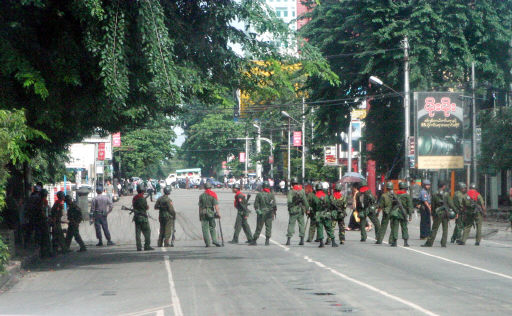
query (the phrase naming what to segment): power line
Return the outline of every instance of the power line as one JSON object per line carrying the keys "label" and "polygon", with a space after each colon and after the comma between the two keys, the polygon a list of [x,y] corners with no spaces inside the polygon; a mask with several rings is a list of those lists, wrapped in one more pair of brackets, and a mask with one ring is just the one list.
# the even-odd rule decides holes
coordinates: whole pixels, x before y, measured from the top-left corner
{"label": "power line", "polygon": [[350,53],[346,53],[331,55],[324,56],[325,59],[340,57],[345,57],[357,55],[376,54],[380,53],[384,53],[390,51],[401,50],[404,48],[392,48],[388,49],[382,49],[372,50],[357,52]]}

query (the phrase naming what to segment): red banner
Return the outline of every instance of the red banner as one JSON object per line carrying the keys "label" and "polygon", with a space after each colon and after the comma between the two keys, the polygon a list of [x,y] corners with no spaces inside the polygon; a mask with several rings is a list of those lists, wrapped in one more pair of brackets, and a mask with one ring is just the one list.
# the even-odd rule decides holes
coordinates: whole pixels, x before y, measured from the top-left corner
{"label": "red banner", "polygon": [[302,146],[302,135],[301,131],[294,131],[293,134],[293,145],[294,147],[298,147]]}
{"label": "red banner", "polygon": [[112,137],[112,141],[113,147],[121,147],[121,136],[120,132],[113,134]]}
{"label": "red banner", "polygon": [[239,155],[239,162],[241,163],[245,163],[246,155],[245,157],[245,152],[240,152]]}
{"label": "red banner", "polygon": [[98,143],[98,155],[97,159],[101,161],[105,160],[105,143]]}

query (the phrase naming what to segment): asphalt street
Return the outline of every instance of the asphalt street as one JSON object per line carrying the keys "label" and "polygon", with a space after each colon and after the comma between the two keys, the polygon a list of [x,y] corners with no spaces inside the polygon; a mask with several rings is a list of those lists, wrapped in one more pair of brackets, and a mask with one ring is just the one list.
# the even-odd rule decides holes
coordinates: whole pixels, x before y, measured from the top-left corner
{"label": "asphalt street", "polygon": [[[415,217],[410,226],[410,248],[376,245],[372,239],[361,244],[359,232],[347,232],[347,243],[337,248],[327,247],[320,249],[315,242],[298,247],[298,233],[292,240],[292,246],[285,246],[288,216],[284,196],[278,196],[278,215],[275,219],[271,246],[264,246],[264,235],[260,237],[257,247],[246,246],[242,230],[239,245],[227,244],[232,237],[236,212],[233,206],[233,194],[226,190],[218,190],[226,247],[205,249],[201,234],[197,203],[200,190],[175,190],[171,195],[178,213],[176,247],[148,252],[136,252],[134,238],[134,227],[129,213],[121,210],[121,205],[130,205],[130,197],[124,197],[118,202],[108,219],[115,246],[95,248],[96,240],[93,227],[86,223],[81,224],[81,233],[88,246],[88,251],[84,253],[75,252],[36,262],[19,282],[0,296],[0,315],[265,315],[426,315],[512,315],[512,233],[503,226],[494,226],[487,224],[484,231],[486,238],[479,247],[474,246],[474,239],[470,239],[465,247],[449,244],[447,249],[439,247],[440,233],[433,248],[420,248],[423,241],[419,240],[419,219]],[[152,245],[156,245],[159,224],[151,219]],[[251,230],[255,229],[256,217],[254,211],[250,218]],[[158,218],[157,213],[151,205],[151,217]],[[72,243],[73,250],[78,250],[77,244]],[[367,236],[375,237],[372,230]]]}

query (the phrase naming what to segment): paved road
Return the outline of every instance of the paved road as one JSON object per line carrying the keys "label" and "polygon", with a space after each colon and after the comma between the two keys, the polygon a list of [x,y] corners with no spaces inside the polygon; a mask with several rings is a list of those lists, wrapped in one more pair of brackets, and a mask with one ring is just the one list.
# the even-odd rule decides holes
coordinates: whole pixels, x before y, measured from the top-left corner
{"label": "paved road", "polygon": [[[22,280],[11,289],[0,295],[0,314],[53,315],[330,315],[351,313],[361,315],[511,315],[512,308],[512,233],[501,227],[499,233],[489,236],[480,247],[475,247],[471,239],[466,247],[450,245],[446,248],[441,248],[438,241],[433,248],[420,248],[418,221],[411,223],[411,248],[380,246],[371,242],[359,243],[359,232],[347,232],[347,244],[340,247],[319,249],[316,244],[297,245],[298,237],[293,238],[291,247],[284,246],[287,217],[284,197],[278,197],[278,216],[275,221],[271,247],[260,246],[265,239],[261,237],[259,247],[226,244],[224,248],[204,248],[197,216],[197,199],[200,192],[193,190],[182,190],[171,193],[179,215],[177,230],[177,247],[168,250],[158,249],[152,252],[135,252],[134,229],[129,215],[119,209],[122,204],[129,205],[129,198],[123,198],[116,206],[109,219],[116,246],[97,248],[92,226],[82,223],[81,232],[89,246],[87,253],[72,253],[36,263]],[[218,189],[225,241],[231,239],[235,214],[232,203],[233,193]],[[157,223],[152,221],[152,239],[154,244],[157,238]],[[249,218],[253,230],[255,225],[255,216]],[[156,210],[150,213],[156,218]]]}

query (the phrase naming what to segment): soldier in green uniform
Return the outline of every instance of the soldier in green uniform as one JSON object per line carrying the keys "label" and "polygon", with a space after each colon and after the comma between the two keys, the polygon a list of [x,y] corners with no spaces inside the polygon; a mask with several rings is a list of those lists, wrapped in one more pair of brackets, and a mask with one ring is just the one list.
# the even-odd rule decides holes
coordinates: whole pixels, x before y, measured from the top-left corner
{"label": "soldier in green uniform", "polygon": [[361,232],[361,242],[365,242],[367,238],[366,225],[367,217],[371,220],[374,225],[375,231],[375,238],[377,239],[379,235],[380,226],[380,222],[378,220],[376,212],[376,200],[369,188],[366,180],[362,180],[359,184],[359,190],[356,194],[355,198],[356,206],[360,220]]}
{"label": "soldier in green uniform", "polygon": [[448,216],[451,209],[452,212],[455,208],[452,199],[445,183],[439,182],[439,189],[437,193],[433,195],[432,200],[433,219],[432,232],[430,236],[422,247],[432,247],[434,240],[435,242],[436,235],[440,225],[442,224],[443,234],[442,233],[441,246],[446,248],[448,233],[448,224],[449,218]]}
{"label": "soldier in green uniform", "polygon": [[332,219],[331,221],[332,213],[330,197],[324,192],[321,182],[315,185],[315,195],[313,199],[311,207],[315,212],[317,226],[318,236],[320,240],[320,248],[324,248],[323,232],[324,227],[328,237],[331,241],[332,247],[337,247],[334,236],[332,226]]}
{"label": "soldier in green uniform", "polygon": [[463,200],[464,218],[464,230],[462,238],[457,244],[464,245],[469,235],[472,226],[476,224],[476,238],[475,245],[479,247],[482,236],[482,226],[483,218],[486,214],[485,206],[485,202],[480,194],[476,189],[476,184],[471,184],[466,196]]}
{"label": "soldier in green uniform", "polygon": [[169,241],[175,229],[175,223],[176,213],[172,201],[169,197],[171,191],[170,187],[164,187],[164,195],[158,198],[155,204],[154,208],[159,210],[159,218],[160,228],[158,242],[158,247],[174,247],[174,243],[173,239],[169,245]]}
{"label": "soldier in green uniform", "polygon": [[255,210],[257,214],[257,224],[255,232],[250,245],[256,245],[262,229],[265,224],[265,237],[266,235],[265,245],[269,246],[271,236],[272,226],[272,222],[276,214],[277,208],[275,198],[273,194],[270,189],[269,181],[264,181],[262,185],[262,192],[258,193],[255,200],[254,205]]}
{"label": "soldier in green uniform", "polygon": [[221,247],[217,240],[215,227],[216,229],[215,219],[216,217],[220,219],[220,215],[218,205],[218,199],[216,193],[211,190],[212,186],[210,182],[206,182],[205,185],[205,192],[200,195],[199,200],[199,219],[201,222],[203,237],[206,247],[210,247],[210,234],[211,236],[211,240],[214,245],[218,247]]}
{"label": "soldier in green uniform", "polygon": [[[380,227],[379,235],[377,239],[376,244],[382,244],[383,239],[386,233],[387,228],[390,221],[390,214],[392,209],[393,203],[393,192],[394,186],[392,182],[386,182],[386,193],[382,194],[379,200],[378,205],[379,211],[383,212],[382,213],[382,217]],[[391,241],[393,235],[390,235],[389,240]]]}
{"label": "soldier in green uniform", "polygon": [[318,234],[316,239],[315,239],[316,227],[317,229],[316,221],[316,217],[314,211],[311,207],[313,199],[315,195],[313,188],[314,188],[315,184],[316,183],[312,183],[311,188],[312,189],[306,188],[309,190],[305,190],[308,203],[310,207],[306,212],[310,222],[309,230],[308,231],[308,236],[306,242],[311,242],[315,240],[315,242],[319,242]]}
{"label": "soldier in green uniform", "polygon": [[63,215],[65,193],[62,190],[57,193],[57,199],[51,209],[50,214],[50,222],[52,229],[52,245],[55,254],[59,251],[59,247],[61,253],[65,253],[67,250],[65,242],[64,234],[62,228],[62,223],[61,219]]}
{"label": "soldier in green uniform", "polygon": [[135,223],[136,243],[137,251],[142,251],[141,236],[141,232],[144,236],[144,251],[155,250],[150,245],[151,230],[150,229],[147,211],[148,211],[149,207],[146,199],[144,195],[145,188],[141,185],[137,185],[137,195],[132,199],[133,211],[134,215],[133,220]]}
{"label": "soldier in green uniform", "polygon": [[242,228],[246,236],[248,244],[252,242],[252,235],[250,227],[248,223],[248,217],[250,213],[248,207],[248,203],[246,195],[241,192],[239,183],[233,186],[233,194],[235,192],[234,205],[237,210],[237,215],[234,228],[234,232],[233,239],[229,243],[233,244],[237,244],[240,232]]}
{"label": "soldier in green uniform", "polygon": [[306,196],[302,186],[298,184],[297,178],[292,178],[291,185],[292,183],[292,190],[289,191],[287,197],[287,204],[289,215],[289,220],[287,232],[287,240],[286,245],[290,245],[291,237],[293,237],[295,229],[295,224],[297,221],[299,228],[299,234],[300,240],[299,245],[304,245],[305,227],[304,215],[310,207]]}
{"label": "soldier in green uniform", "polygon": [[346,211],[347,204],[346,197],[342,195],[343,184],[339,183],[336,183],[334,191],[331,197],[332,219],[332,225],[333,233],[337,223],[339,230],[339,236],[340,244],[345,244],[345,218],[347,214]]}
{"label": "soldier in green uniform", "polygon": [[85,245],[80,235],[79,230],[79,225],[83,219],[81,210],[78,206],[72,199],[71,195],[66,195],[65,200],[68,208],[67,215],[68,223],[68,227],[65,241],[66,243],[66,249],[69,249],[73,237],[77,243],[78,243],[80,247],[79,252],[83,252],[87,250]]}
{"label": "soldier in green uniform", "polygon": [[411,216],[414,208],[411,196],[407,192],[407,188],[408,186],[406,182],[399,182],[399,189],[396,193],[389,193],[392,199],[392,203],[390,215],[391,221],[391,227],[390,246],[395,247],[397,246],[398,232],[398,226],[401,225],[402,237],[404,240],[404,247],[409,247],[408,240],[408,230],[407,223],[412,219]]}
{"label": "soldier in green uniform", "polygon": [[451,239],[451,244],[461,239],[464,226],[463,220],[464,214],[464,210],[463,203],[466,195],[467,187],[465,183],[461,182],[457,184],[457,190],[454,195],[453,202],[454,206],[455,206],[454,210],[456,214],[455,226],[453,232]]}

